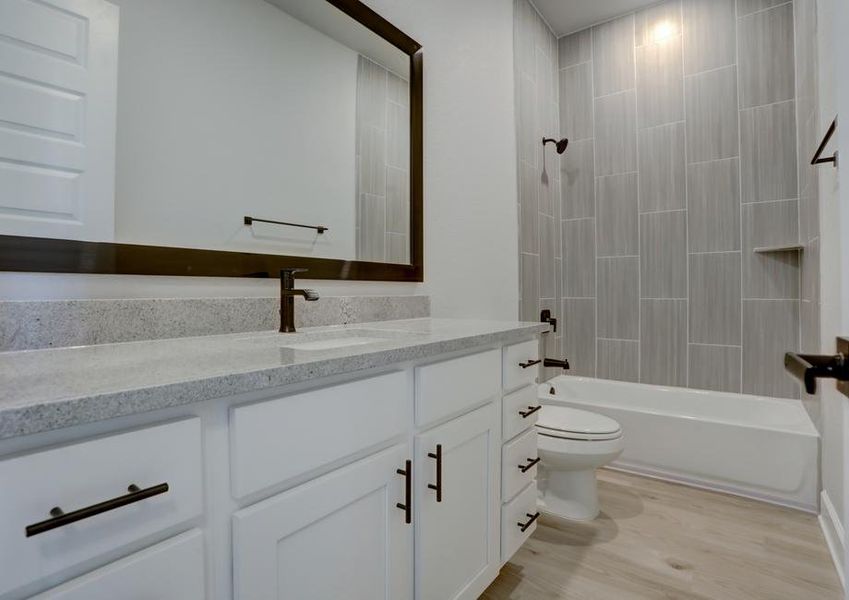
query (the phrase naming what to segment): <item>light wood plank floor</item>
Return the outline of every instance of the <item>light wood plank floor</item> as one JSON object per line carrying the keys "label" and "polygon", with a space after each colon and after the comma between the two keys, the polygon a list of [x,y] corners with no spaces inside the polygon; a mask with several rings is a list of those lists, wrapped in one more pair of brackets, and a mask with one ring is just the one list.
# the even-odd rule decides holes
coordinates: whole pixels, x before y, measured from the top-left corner
{"label": "light wood plank floor", "polygon": [[815,516],[754,501],[607,470],[599,471],[599,484],[602,514],[592,523],[578,523],[543,517],[534,535],[502,570],[498,578],[483,595],[481,600],[640,600],[645,599],[754,600],[842,600],[841,587]]}

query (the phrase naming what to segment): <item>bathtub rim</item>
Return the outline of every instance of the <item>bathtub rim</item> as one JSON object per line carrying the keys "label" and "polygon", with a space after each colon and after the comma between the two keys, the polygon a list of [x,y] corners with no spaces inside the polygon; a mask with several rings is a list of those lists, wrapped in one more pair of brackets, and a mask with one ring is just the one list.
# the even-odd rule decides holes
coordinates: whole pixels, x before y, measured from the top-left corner
{"label": "bathtub rim", "polygon": [[[778,398],[748,394],[707,390],[633,382],[626,382],[581,376],[559,375],[538,385],[538,397],[543,404],[572,403],[585,407],[591,411],[593,405],[615,410],[635,411],[645,414],[721,424],[755,430],[765,430],[814,437],[818,439],[821,437],[800,399]],[[567,399],[557,395],[551,395],[546,388],[556,384],[559,379],[589,384],[597,382],[603,385],[626,388],[638,387],[644,389],[675,393],[682,392],[699,396],[720,395],[726,397],[741,397],[745,400],[757,400],[761,402],[779,403],[797,410],[803,419],[795,426],[758,425],[740,420],[696,416],[646,408],[637,404],[632,407],[621,404],[613,404],[602,401],[591,401],[581,398]]]}

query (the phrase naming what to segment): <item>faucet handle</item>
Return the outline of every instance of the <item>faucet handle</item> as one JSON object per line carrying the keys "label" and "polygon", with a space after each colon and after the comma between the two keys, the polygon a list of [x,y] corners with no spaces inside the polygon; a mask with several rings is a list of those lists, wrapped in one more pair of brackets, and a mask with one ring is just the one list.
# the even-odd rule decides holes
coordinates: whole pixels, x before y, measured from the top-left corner
{"label": "faucet handle", "polygon": [[280,276],[282,277],[286,274],[293,275],[299,273],[308,272],[308,269],[304,268],[284,268],[280,270]]}

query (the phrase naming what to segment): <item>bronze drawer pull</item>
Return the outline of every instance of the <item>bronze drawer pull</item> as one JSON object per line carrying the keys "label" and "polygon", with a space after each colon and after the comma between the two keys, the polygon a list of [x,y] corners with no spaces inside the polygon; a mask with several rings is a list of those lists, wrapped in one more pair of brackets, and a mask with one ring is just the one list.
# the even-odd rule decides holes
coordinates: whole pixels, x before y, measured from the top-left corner
{"label": "bronze drawer pull", "polygon": [[442,499],[442,444],[436,444],[436,453],[428,453],[428,457],[436,460],[436,484],[428,484],[428,488],[436,491],[436,501],[441,503]]}
{"label": "bronze drawer pull", "polygon": [[397,469],[396,474],[405,476],[405,503],[396,503],[396,507],[405,511],[405,523],[410,524],[412,520],[412,469],[411,460],[405,460],[405,469]]}
{"label": "bronze drawer pull", "polygon": [[170,487],[167,482],[144,489],[140,489],[133,483],[128,488],[129,493],[109,500],[67,513],[57,506],[50,510],[51,518],[25,527],[26,537],[31,537],[82,520],[168,492]]}
{"label": "bronze drawer pull", "polygon": [[536,514],[526,513],[526,516],[530,518],[525,524],[520,522],[516,524],[520,528],[521,532],[524,532],[539,518],[540,514],[539,512],[534,513]]}
{"label": "bronze drawer pull", "polygon": [[543,361],[539,360],[530,360],[526,362],[520,362],[519,365],[521,368],[526,369],[532,366],[540,364]]}
{"label": "bronze drawer pull", "polygon": [[543,407],[540,405],[535,406],[528,406],[528,411],[518,411],[522,418],[527,418],[529,417],[538,411]]}
{"label": "bronze drawer pull", "polygon": [[524,465],[518,465],[518,467],[522,473],[525,473],[532,468],[538,463],[540,462],[540,458],[539,457],[532,459],[527,459],[528,463]]}

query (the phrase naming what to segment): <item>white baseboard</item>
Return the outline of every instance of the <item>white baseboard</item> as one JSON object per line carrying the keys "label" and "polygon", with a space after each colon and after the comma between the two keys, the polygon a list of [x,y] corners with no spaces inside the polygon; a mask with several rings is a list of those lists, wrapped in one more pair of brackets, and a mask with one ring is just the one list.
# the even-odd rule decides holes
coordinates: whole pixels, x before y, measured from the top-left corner
{"label": "white baseboard", "polygon": [[818,520],[823,533],[836,569],[842,585],[846,590],[846,585],[843,566],[845,553],[844,541],[844,530],[840,518],[831,502],[827,493],[824,489],[821,493],[821,510]]}

